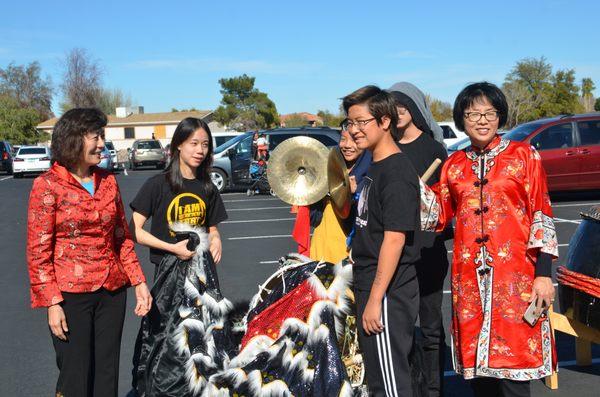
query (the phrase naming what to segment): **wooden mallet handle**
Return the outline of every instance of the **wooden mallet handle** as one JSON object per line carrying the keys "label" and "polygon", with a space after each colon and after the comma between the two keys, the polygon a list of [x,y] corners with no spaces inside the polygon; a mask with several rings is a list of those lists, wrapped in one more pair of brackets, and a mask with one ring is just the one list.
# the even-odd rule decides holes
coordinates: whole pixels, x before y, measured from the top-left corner
{"label": "wooden mallet handle", "polygon": [[436,158],[425,172],[421,177],[421,179],[425,184],[427,181],[433,174],[442,162],[439,158]]}

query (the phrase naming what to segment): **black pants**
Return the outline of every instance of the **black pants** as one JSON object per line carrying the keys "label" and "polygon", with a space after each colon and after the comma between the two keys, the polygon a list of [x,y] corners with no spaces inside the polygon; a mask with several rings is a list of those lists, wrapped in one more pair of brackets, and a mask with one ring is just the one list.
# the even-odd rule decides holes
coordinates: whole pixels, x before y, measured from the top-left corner
{"label": "black pants", "polygon": [[475,397],[530,397],[530,381],[515,381],[507,379],[485,378],[477,378],[469,381]]}
{"label": "black pants", "polygon": [[422,335],[421,345],[423,350],[424,362],[424,371],[428,386],[430,397],[436,397],[443,396],[443,388],[445,353],[445,336],[442,317],[443,286],[449,265],[447,258],[447,252],[440,238],[441,247],[435,247],[426,251],[432,251],[427,255],[423,254],[421,261],[416,264],[417,275],[419,286],[419,322]]}
{"label": "black pants", "polygon": [[108,291],[104,289],[89,293],[62,293],[64,300],[62,304],[68,327],[67,341],[63,341],[52,335],[58,367],[60,372],[57,384],[56,393],[65,397],[83,397],[87,396],[104,397],[117,396],[118,390],[119,363],[120,347],[127,297],[126,288],[122,288],[116,291]]}
{"label": "black pants", "polygon": [[354,290],[357,310],[357,325],[359,345],[361,350],[365,367],[365,374],[370,396],[412,397],[412,382],[410,370],[409,357],[413,343],[414,329],[418,311],[419,299],[417,278],[413,278],[399,287],[388,290],[382,304],[382,320],[385,330],[379,334],[367,336],[362,326],[362,316],[370,294],[369,291]]}

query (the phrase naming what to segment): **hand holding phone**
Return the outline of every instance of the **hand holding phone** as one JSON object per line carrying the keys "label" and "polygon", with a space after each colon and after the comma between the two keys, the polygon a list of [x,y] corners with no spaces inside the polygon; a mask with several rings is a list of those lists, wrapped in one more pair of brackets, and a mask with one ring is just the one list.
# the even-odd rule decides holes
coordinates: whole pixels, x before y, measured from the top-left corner
{"label": "hand holding phone", "polygon": [[542,310],[539,311],[539,313],[536,313],[537,303],[537,299],[534,299],[529,305],[527,309],[524,314],[523,318],[531,327],[535,326],[540,317],[545,316],[547,311],[547,307],[543,301],[542,306]]}

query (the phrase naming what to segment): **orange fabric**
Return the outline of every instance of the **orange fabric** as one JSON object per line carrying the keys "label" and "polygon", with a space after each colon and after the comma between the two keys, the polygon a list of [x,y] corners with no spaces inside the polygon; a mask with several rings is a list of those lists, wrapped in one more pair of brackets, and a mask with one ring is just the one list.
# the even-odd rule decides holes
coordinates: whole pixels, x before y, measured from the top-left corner
{"label": "orange fabric", "polygon": [[55,163],[50,170],[35,179],[30,196],[28,215],[27,256],[31,287],[31,307],[47,307],[63,301],[61,291],[78,293],[95,291],[101,288],[114,290],[129,284],[136,285],[145,281],[129,231],[119,190],[115,177],[111,174],[98,168],[93,170],[95,190],[94,196],[90,195],[65,168]]}

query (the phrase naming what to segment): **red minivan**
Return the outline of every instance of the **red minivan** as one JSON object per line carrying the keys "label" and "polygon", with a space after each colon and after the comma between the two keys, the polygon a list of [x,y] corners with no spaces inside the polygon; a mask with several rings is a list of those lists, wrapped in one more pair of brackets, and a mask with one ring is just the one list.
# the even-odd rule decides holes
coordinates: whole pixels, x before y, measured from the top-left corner
{"label": "red minivan", "polygon": [[528,142],[539,151],[548,180],[549,191],[585,190],[600,189],[600,113],[590,113],[588,114],[568,115],[538,120],[522,124],[505,134],[503,138],[519,141]]}

